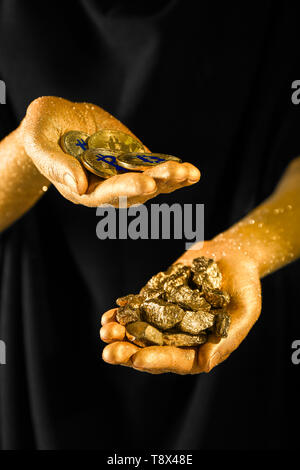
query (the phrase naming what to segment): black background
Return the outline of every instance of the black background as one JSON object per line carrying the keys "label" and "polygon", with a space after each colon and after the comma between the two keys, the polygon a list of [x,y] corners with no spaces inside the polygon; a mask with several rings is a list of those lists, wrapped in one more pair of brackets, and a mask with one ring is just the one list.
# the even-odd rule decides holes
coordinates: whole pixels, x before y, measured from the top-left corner
{"label": "black background", "polygon": [[[223,364],[207,375],[191,376],[162,375],[153,376],[103,363],[98,335],[101,313],[111,307],[116,297],[139,289],[152,274],[166,267],[184,251],[184,242],[176,240],[98,240],[95,235],[96,210],[72,205],[52,188],[35,207],[0,237],[0,338],[7,343],[7,365],[0,368],[0,442],[3,449],[131,449],[135,448],[206,449],[273,449],[294,448],[297,443],[296,429],[299,418],[297,383],[300,368],[291,364],[292,342],[300,338],[298,285],[300,263],[295,263],[263,280],[263,311],[260,319],[238,350]],[[2,0],[0,4],[0,76],[7,84],[8,104],[0,106],[1,133],[3,137],[17,126],[30,102],[38,96],[51,95],[98,104],[124,122],[151,150],[178,155],[200,167],[203,177],[198,185],[156,198],[155,202],[205,203],[205,238],[209,239],[238,220],[270,194],[288,162],[299,154],[300,109],[291,102],[291,83],[300,77],[298,13],[291,5],[264,2],[258,6],[208,2],[199,4],[180,1],[152,1],[145,5],[137,1],[26,2]]]}

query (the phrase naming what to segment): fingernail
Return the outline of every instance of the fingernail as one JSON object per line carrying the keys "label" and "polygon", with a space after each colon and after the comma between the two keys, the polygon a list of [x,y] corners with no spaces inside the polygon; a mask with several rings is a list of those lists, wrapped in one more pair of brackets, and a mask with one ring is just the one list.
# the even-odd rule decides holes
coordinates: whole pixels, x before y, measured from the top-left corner
{"label": "fingernail", "polygon": [[65,185],[69,187],[72,191],[78,192],[77,184],[74,178],[71,174],[67,173],[65,173],[63,178],[64,182]]}

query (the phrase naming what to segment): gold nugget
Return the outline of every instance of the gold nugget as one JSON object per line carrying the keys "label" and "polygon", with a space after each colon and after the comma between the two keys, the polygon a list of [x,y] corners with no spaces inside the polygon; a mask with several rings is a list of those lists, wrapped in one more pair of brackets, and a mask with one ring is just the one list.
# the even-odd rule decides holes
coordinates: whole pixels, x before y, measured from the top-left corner
{"label": "gold nugget", "polygon": [[157,329],[149,324],[145,322],[138,321],[138,322],[128,324],[126,327],[126,332],[128,339],[129,339],[136,344],[141,346],[158,345],[163,345],[163,334]]}
{"label": "gold nugget", "polygon": [[177,305],[172,303],[166,302],[160,299],[152,299],[144,302],[141,307],[144,320],[156,326],[162,330],[166,330],[171,328],[181,321],[184,315],[184,310]]}
{"label": "gold nugget", "polygon": [[193,311],[186,311],[185,315],[181,321],[178,325],[178,328],[182,331],[187,333],[196,335],[202,331],[213,326],[215,321],[215,316],[213,313],[202,311],[195,312]]}
{"label": "gold nugget", "polygon": [[167,346],[174,346],[179,347],[188,346],[192,347],[194,346],[198,346],[206,342],[207,336],[205,332],[200,333],[202,334],[196,335],[192,335],[181,333],[165,333],[163,336],[163,344]]}

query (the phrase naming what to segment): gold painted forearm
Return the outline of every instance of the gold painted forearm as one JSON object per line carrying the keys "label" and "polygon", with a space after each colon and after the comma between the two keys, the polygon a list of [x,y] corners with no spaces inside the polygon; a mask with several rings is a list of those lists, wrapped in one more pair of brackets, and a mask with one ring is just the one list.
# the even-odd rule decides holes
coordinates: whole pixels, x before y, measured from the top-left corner
{"label": "gold painted forearm", "polygon": [[22,141],[22,134],[20,126],[0,142],[0,232],[6,229],[32,207],[47,189],[50,183],[37,169],[30,158],[25,153]]}
{"label": "gold painted forearm", "polygon": [[300,257],[300,159],[299,157],[290,163],[274,192],[268,199],[255,209],[247,216],[228,230],[217,236],[214,240],[224,243],[224,250],[226,253],[226,247],[233,248],[239,250],[256,261],[260,276],[263,277],[275,271]]}

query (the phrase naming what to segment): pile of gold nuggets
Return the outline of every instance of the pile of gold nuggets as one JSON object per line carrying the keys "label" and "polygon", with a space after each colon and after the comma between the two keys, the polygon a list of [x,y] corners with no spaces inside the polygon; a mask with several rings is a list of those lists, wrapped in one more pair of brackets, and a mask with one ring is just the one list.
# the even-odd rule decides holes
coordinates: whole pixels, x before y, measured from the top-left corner
{"label": "pile of gold nuggets", "polygon": [[203,256],[194,259],[191,267],[180,263],[172,265],[164,272],[160,272],[152,277],[142,289],[138,295],[130,295],[117,299],[118,308],[116,318],[118,322],[126,327],[126,335],[128,340],[142,347],[154,345],[160,345],[184,347],[189,346],[198,346],[206,342],[209,333],[213,333],[218,337],[222,338],[227,337],[231,320],[226,308],[230,301],[229,293],[221,290],[222,275],[216,262],[212,259]]}

